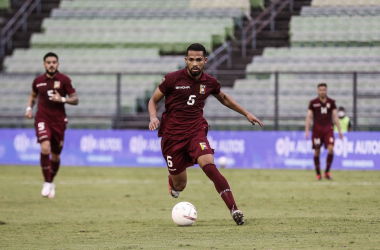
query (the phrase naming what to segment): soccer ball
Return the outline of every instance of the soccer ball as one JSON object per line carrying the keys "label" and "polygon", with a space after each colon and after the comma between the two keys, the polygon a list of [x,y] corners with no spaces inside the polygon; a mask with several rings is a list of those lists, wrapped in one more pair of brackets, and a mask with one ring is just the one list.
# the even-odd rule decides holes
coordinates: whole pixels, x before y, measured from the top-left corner
{"label": "soccer ball", "polygon": [[180,226],[189,226],[193,224],[197,218],[197,212],[195,206],[188,202],[181,202],[177,204],[173,207],[172,214],[172,218],[175,223]]}

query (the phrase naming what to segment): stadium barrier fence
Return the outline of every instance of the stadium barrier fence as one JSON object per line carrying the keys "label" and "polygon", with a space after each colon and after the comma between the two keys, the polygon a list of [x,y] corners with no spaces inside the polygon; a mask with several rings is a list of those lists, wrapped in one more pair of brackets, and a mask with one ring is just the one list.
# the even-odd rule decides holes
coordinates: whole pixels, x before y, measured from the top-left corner
{"label": "stadium barrier fence", "polygon": [[[304,132],[288,131],[281,132],[257,131],[210,131],[208,137],[211,147],[215,149],[215,162],[219,167],[230,168],[261,169],[314,169],[313,152],[310,139],[305,138]],[[161,138],[157,138],[157,131],[129,130],[74,130],[70,129],[66,131],[64,146],[61,156],[62,166],[92,166],[115,167],[166,167],[166,163],[161,153]],[[380,132],[348,132],[341,141],[336,133],[334,155],[333,170],[380,170]],[[39,165],[40,155],[40,147],[33,129],[0,129],[0,165]],[[322,149],[322,157],[326,156],[327,150]],[[321,160],[321,167],[324,168],[325,161]]]}

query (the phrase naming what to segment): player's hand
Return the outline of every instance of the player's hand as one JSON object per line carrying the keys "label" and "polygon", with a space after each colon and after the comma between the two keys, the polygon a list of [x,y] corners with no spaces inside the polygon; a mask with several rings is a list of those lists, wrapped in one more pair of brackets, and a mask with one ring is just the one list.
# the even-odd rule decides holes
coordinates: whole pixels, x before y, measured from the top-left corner
{"label": "player's hand", "polygon": [[25,114],[25,116],[28,120],[29,119],[33,118],[33,115],[32,110],[27,110]]}
{"label": "player's hand", "polygon": [[62,98],[58,91],[57,90],[53,90],[55,91],[55,94],[49,98],[51,101],[56,102],[62,102]]}
{"label": "player's hand", "polygon": [[258,118],[251,114],[248,114],[247,116],[247,120],[254,125],[257,123],[262,127],[263,127],[263,124]]}
{"label": "player's hand", "polygon": [[159,122],[158,118],[152,118],[150,121],[149,125],[149,129],[152,130],[154,130],[158,128],[160,121]]}
{"label": "player's hand", "polygon": [[309,137],[309,131],[305,131],[305,137],[308,141]]}
{"label": "player's hand", "polygon": [[339,132],[339,138],[342,139],[343,139],[343,133],[341,132]]}

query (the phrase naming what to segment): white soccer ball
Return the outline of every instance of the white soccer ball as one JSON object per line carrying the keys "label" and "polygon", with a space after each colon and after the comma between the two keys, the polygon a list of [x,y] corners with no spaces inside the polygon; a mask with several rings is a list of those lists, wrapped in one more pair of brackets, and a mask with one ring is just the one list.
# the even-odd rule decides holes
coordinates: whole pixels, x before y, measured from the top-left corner
{"label": "white soccer ball", "polygon": [[177,204],[173,207],[172,214],[172,218],[175,223],[180,226],[189,226],[193,224],[196,221],[197,217],[197,212],[195,206],[188,202],[181,202]]}

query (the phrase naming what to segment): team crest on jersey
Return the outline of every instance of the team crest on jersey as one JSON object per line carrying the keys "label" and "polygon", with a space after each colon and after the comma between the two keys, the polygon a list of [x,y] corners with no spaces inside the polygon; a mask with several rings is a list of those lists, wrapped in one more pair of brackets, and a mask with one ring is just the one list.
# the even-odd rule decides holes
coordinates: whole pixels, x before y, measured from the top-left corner
{"label": "team crest on jersey", "polygon": [[330,108],[330,103],[326,103],[326,107],[329,108]]}
{"label": "team crest on jersey", "polygon": [[200,85],[200,94],[205,94],[205,90],[206,86],[204,85]]}
{"label": "team crest on jersey", "polygon": [[205,142],[201,142],[200,145],[202,149],[203,150],[208,149],[207,144]]}
{"label": "team crest on jersey", "polygon": [[60,81],[55,81],[54,84],[54,89],[59,89],[61,84],[60,85]]}

